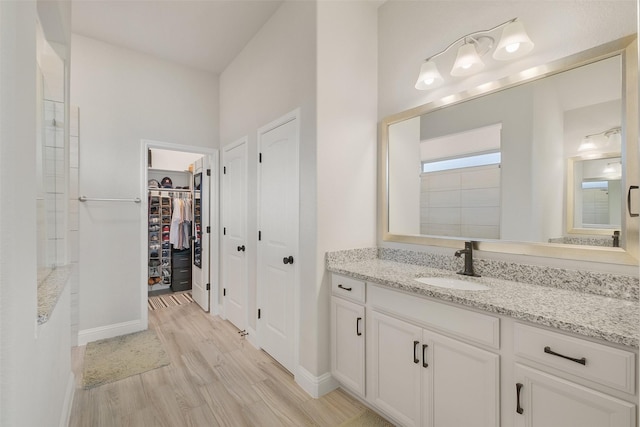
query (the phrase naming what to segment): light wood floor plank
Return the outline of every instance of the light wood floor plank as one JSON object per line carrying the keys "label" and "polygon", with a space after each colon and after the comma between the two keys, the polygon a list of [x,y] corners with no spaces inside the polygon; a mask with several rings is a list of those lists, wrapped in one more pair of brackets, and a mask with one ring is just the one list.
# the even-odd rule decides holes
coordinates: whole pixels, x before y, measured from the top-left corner
{"label": "light wood floor plank", "polygon": [[218,382],[209,384],[200,388],[202,394],[212,412],[217,424],[223,426],[230,426],[247,427],[252,425],[249,420],[245,415],[242,404],[231,395],[223,383]]}
{"label": "light wood floor plank", "polygon": [[365,406],[339,389],[317,399],[310,398],[295,382],[292,375],[266,353],[255,348],[238,334],[238,329],[228,322],[203,312],[197,304],[193,303],[149,311],[149,327],[156,331],[171,361],[167,366],[88,390],[82,389],[82,374],[84,359],[84,347],[75,347],[72,352],[72,367],[76,376],[76,390],[69,427],[202,427],[307,426],[334,427],[361,412]]}

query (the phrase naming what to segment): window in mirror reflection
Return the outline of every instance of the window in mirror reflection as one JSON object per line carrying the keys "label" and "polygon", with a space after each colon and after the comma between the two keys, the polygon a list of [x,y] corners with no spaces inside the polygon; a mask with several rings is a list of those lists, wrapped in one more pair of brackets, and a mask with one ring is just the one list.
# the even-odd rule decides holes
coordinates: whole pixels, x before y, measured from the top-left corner
{"label": "window in mirror reflection", "polygon": [[621,229],[622,208],[621,169],[621,157],[606,157],[599,159],[573,159],[575,197],[574,204],[574,227],[589,229]]}
{"label": "window in mirror reflection", "polygon": [[[395,190],[389,194],[395,201],[389,206],[404,207],[394,211],[390,218],[390,229],[414,234],[496,239],[500,237],[500,142],[501,124],[494,124],[434,138],[421,138],[419,119],[411,123],[405,122],[391,126],[390,131],[392,144],[390,162],[398,165],[403,164],[403,174],[395,174],[389,185]],[[409,162],[415,164],[419,172],[419,180],[415,179],[415,169],[406,167]],[[421,197],[415,198],[417,192]]]}

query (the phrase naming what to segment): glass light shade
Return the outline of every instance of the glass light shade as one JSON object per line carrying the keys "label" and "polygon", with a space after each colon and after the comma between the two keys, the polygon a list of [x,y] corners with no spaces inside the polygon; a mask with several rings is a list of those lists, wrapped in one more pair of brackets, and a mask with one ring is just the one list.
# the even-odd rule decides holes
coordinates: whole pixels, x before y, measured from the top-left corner
{"label": "glass light shade", "polygon": [[524,26],[521,21],[514,21],[504,27],[501,38],[493,54],[493,58],[497,60],[508,60],[517,58],[525,55],[533,49],[534,44],[530,39],[525,31]]}
{"label": "glass light shade", "polygon": [[450,74],[456,76],[466,76],[480,71],[485,66],[478,54],[474,44],[470,43],[465,43],[458,50],[457,56]]}
{"label": "glass light shade", "polygon": [[591,151],[597,149],[598,145],[589,137],[584,137],[578,149],[579,152]]}
{"label": "glass light shade", "polygon": [[445,81],[439,72],[435,63],[431,61],[427,61],[422,64],[419,75],[418,79],[414,87],[419,90],[425,90],[433,88],[439,86]]}

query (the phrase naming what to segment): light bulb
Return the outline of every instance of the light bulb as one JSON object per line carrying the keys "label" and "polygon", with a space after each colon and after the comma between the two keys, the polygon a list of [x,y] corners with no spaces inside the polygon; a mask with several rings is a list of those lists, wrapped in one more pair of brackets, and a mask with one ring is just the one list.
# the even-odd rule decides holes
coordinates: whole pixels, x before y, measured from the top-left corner
{"label": "light bulb", "polygon": [[506,46],[505,49],[508,53],[512,53],[516,52],[519,48],[520,47],[520,43],[513,43]]}
{"label": "light bulb", "polygon": [[418,79],[414,87],[419,90],[424,90],[433,88],[438,86],[444,82],[444,80],[437,69],[436,64],[432,61],[428,60],[422,64]]}
{"label": "light bulb", "polygon": [[527,54],[533,49],[534,45],[528,36],[521,21],[513,21],[504,27],[500,40],[493,54],[493,58],[497,60],[508,60],[517,58]]}
{"label": "light bulb", "polygon": [[472,74],[481,70],[485,66],[480,57],[473,43],[466,43],[459,47],[458,52],[453,67],[451,71],[451,75],[456,76],[464,76]]}

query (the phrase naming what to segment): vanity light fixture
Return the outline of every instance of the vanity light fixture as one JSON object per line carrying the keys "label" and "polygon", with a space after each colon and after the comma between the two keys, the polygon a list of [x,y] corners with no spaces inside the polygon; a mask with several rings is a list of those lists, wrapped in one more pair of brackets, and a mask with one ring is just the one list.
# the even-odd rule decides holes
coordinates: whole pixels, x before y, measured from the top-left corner
{"label": "vanity light fixture", "polygon": [[450,74],[457,77],[470,75],[479,71],[485,66],[481,58],[494,48],[495,38],[489,34],[501,28],[503,29],[500,40],[492,55],[495,60],[509,60],[523,56],[530,52],[534,46],[527,34],[522,23],[515,18],[489,29],[468,34],[454,41],[443,50],[427,58],[421,67],[418,79],[415,85],[415,89],[422,90],[434,88],[445,82],[434,60],[447,52],[452,48],[462,42],[458,49],[455,61],[451,70]]}
{"label": "vanity light fixture", "polygon": [[607,175],[616,174],[619,176],[621,175],[620,168],[621,164],[620,160],[616,162],[608,162],[602,172],[603,174]]}
{"label": "vanity light fixture", "polygon": [[602,136],[607,139],[606,145],[608,146],[617,144],[615,143],[617,142],[619,146],[619,137],[616,136],[621,134],[621,127],[614,127],[607,130],[597,133],[587,135],[583,138],[581,143],[578,148],[578,152],[582,152],[591,151],[602,148],[604,144],[600,142],[598,137]]}

